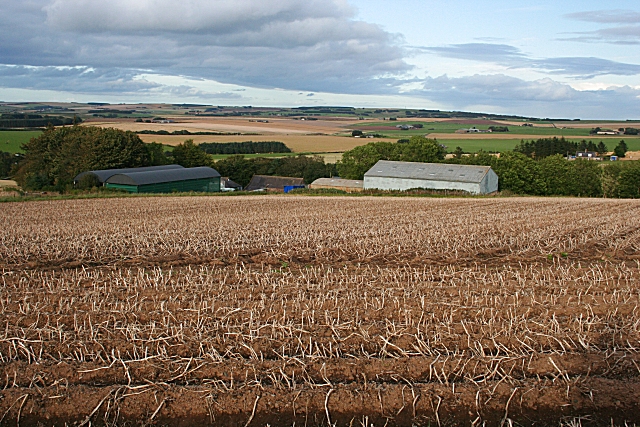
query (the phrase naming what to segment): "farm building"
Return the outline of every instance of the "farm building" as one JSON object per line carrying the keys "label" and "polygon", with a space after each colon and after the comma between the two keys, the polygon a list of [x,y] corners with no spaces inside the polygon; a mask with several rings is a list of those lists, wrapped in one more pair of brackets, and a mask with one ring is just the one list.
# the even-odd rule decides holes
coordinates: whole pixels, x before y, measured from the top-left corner
{"label": "farm building", "polygon": [[303,178],[299,178],[275,176],[254,175],[244,191],[285,191],[285,187],[304,188],[305,184]]}
{"label": "farm building", "polygon": [[602,157],[598,156],[599,155],[595,152],[591,152],[586,151],[582,152],[577,152],[576,154],[576,158],[584,159],[589,160],[602,160]]}
{"label": "farm building", "polygon": [[191,191],[198,192],[220,192],[220,174],[214,169],[207,167],[196,167],[192,168],[169,169],[137,172],[127,172],[115,174],[108,178],[105,183],[106,188],[122,189],[134,193],[158,193],[187,192]]}
{"label": "farm building", "polygon": [[351,180],[336,178],[319,178],[312,182],[309,186],[310,189],[335,189],[344,191],[349,192],[362,192],[364,183],[362,180]]}
{"label": "farm building", "polygon": [[221,191],[240,191],[242,190],[242,186],[229,178],[230,177],[221,177],[220,187]]}
{"label": "farm building", "polygon": [[133,168],[111,169],[105,170],[96,170],[83,172],[77,175],[74,179],[74,184],[77,185],[82,179],[92,179],[96,182],[104,185],[107,179],[116,174],[125,173],[156,171],[175,169],[183,169],[183,166],[175,164],[170,165],[153,166]]}
{"label": "farm building", "polygon": [[395,190],[403,191],[416,188],[442,190],[464,191],[474,194],[488,194],[498,191],[498,175],[488,166],[475,166],[451,164],[404,162],[379,160],[364,176],[364,189]]}

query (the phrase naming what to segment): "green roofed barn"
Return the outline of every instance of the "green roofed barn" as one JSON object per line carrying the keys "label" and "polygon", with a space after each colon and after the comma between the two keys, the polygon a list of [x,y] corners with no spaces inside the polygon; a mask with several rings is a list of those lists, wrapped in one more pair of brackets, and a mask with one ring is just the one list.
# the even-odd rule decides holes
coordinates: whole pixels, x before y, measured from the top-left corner
{"label": "green roofed barn", "polygon": [[184,169],[184,167],[176,164],[171,165],[151,166],[143,167],[100,170],[87,171],[77,175],[74,179],[74,184],[78,185],[84,180],[91,180],[91,184],[98,184],[102,185],[112,176],[116,174],[139,172],[143,172],[163,170],[174,169]]}
{"label": "green roofed barn", "polygon": [[183,192],[220,192],[220,174],[214,169],[207,167],[197,167],[195,168],[188,168],[157,170],[138,172],[126,172],[114,174],[106,180],[105,185],[108,188],[119,189],[134,193],[160,193]]}

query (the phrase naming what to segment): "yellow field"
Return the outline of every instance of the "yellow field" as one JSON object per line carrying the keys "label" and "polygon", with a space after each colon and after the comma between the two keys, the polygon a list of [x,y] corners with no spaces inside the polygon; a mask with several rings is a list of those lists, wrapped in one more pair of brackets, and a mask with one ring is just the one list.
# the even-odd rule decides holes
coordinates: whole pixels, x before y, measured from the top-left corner
{"label": "yellow field", "polygon": [[104,127],[114,127],[125,130],[137,131],[144,130],[165,130],[170,132],[185,129],[191,132],[222,132],[237,133],[282,134],[333,134],[346,131],[348,127],[356,121],[352,119],[346,120],[339,119],[321,120],[299,120],[280,118],[269,118],[267,123],[257,122],[258,119],[240,118],[219,118],[215,117],[197,118],[189,118],[179,117],[172,123],[138,123],[129,121],[117,120],[90,122],[86,124]]}

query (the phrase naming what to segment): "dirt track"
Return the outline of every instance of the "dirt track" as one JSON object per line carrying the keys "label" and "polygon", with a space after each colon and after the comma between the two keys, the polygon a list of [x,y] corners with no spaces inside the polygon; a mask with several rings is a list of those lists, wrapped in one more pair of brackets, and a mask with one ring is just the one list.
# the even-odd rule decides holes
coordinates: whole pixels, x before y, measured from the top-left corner
{"label": "dirt track", "polygon": [[581,426],[620,425],[640,419],[640,292],[640,227],[628,219],[640,215],[639,201],[525,198],[498,199],[320,198],[270,196],[258,197],[158,198],[60,201],[4,204],[0,230],[0,307],[4,321],[0,339],[0,378],[4,378],[0,399],[0,424],[25,426],[77,424],[92,425],[345,425],[557,425],[581,418]]}

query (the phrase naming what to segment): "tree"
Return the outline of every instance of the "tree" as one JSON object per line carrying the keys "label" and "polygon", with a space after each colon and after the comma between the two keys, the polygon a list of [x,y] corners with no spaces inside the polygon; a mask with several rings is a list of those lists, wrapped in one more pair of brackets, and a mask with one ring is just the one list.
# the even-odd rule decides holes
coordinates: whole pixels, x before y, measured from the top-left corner
{"label": "tree", "polygon": [[15,154],[7,152],[0,152],[0,179],[5,178],[10,176],[13,171],[18,167],[19,163],[23,160],[24,156],[21,154]]}
{"label": "tree", "polygon": [[205,166],[210,166],[212,162],[211,157],[197,146],[194,143],[192,139],[188,139],[181,144],[175,146],[173,152],[172,152],[175,163],[187,168]]}
{"label": "tree", "polygon": [[602,182],[602,169],[599,162],[590,161],[588,160],[579,159],[570,162],[568,181],[568,190],[567,194],[580,197],[597,197],[602,196],[603,189]]}
{"label": "tree", "polygon": [[341,177],[347,179],[363,179],[365,173],[380,160],[406,161],[409,162],[437,162],[443,160],[446,154],[446,150],[437,141],[420,136],[412,136],[407,143],[396,144],[387,142],[375,142],[362,146],[357,147],[344,153],[341,161],[338,162],[337,167],[338,172]]}
{"label": "tree", "polygon": [[640,198],[640,163],[636,162],[629,162],[630,165],[624,168],[620,173],[618,180],[618,187],[617,196],[623,198]]}
{"label": "tree", "polygon": [[23,188],[35,190],[48,189],[63,191],[71,186],[76,175],[82,172],[91,170],[136,167],[149,165],[149,154],[144,144],[135,133],[111,128],[86,127],[74,126],[55,129],[50,125],[42,134],[22,146],[25,153],[24,158],[16,172],[15,178]]}
{"label": "tree", "polygon": [[145,145],[147,150],[149,158],[149,163],[148,161],[149,166],[153,166],[164,165],[169,164],[169,160],[166,155],[164,149],[164,147],[161,143],[152,142]]}
{"label": "tree", "polygon": [[597,146],[596,149],[597,152],[599,156],[603,156],[607,154],[608,153],[608,149],[606,145],[603,141],[600,141]]}
{"label": "tree", "polygon": [[540,172],[540,165],[534,160],[529,158],[523,154],[511,151],[507,151],[498,158],[493,168],[499,178],[499,188],[501,191],[508,190],[518,194],[543,195],[546,193],[546,184]]}
{"label": "tree", "polygon": [[[398,160],[410,162],[421,162],[425,163],[436,162],[444,160],[446,154],[445,150],[437,141],[420,136],[413,136],[408,143],[400,146]],[[386,160],[396,160],[391,157]]]}
{"label": "tree", "polygon": [[360,130],[353,130],[352,133],[352,137],[358,137],[363,135],[363,132]]}
{"label": "tree", "polygon": [[624,140],[621,140],[619,144],[614,148],[614,155],[615,155],[620,158],[624,158],[628,149],[628,147]]}
{"label": "tree", "polygon": [[570,195],[569,180],[569,176],[570,162],[561,155],[557,154],[552,156],[549,156],[539,161],[540,170],[541,176],[545,183],[546,190],[545,195]]}
{"label": "tree", "polygon": [[605,196],[609,197],[636,198],[640,198],[640,161],[627,161],[623,162],[611,162],[606,165],[603,172],[603,188]]}
{"label": "tree", "polygon": [[464,153],[463,149],[461,147],[457,146],[453,154],[456,159],[461,159]]}
{"label": "tree", "polygon": [[346,179],[355,179],[359,180],[363,179],[365,173],[378,161],[385,158],[385,155],[382,151],[380,144],[391,144],[389,143],[371,143],[363,146],[359,146],[344,153],[341,160],[336,165],[339,176]]}

